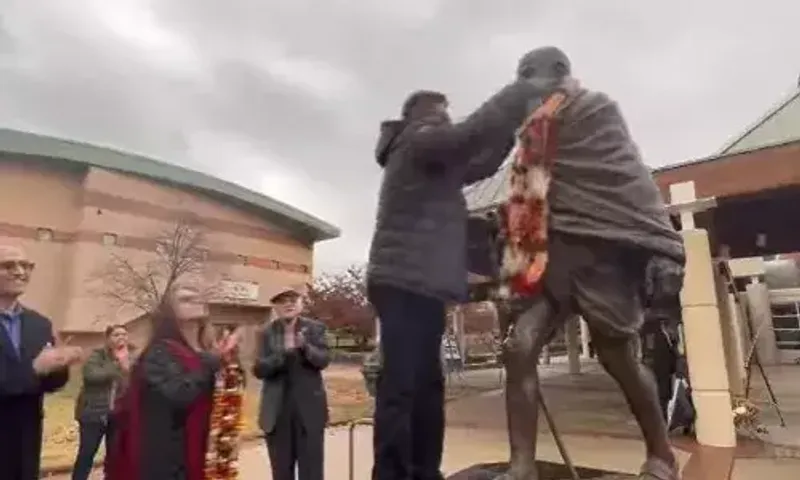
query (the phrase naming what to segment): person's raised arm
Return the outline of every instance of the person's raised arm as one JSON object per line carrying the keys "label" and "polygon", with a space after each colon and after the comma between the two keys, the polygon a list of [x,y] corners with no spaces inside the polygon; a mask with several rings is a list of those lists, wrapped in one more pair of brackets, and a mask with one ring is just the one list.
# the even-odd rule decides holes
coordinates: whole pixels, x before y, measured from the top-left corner
{"label": "person's raised arm", "polygon": [[185,407],[191,404],[199,395],[209,393],[213,390],[214,375],[220,367],[221,362],[218,356],[211,354],[202,354],[202,368],[188,372],[163,342],[156,342],[141,359],[144,378],[146,382],[168,402],[178,407]]}
{"label": "person's raised arm", "polygon": [[513,135],[509,135],[504,141],[492,146],[488,146],[469,159],[463,182],[465,186],[473,184],[479,181],[490,177],[496,173],[513,149],[515,143],[515,139]]}
{"label": "person's raised arm", "polygon": [[326,339],[326,328],[324,324],[314,322],[302,332],[303,336],[303,341],[301,346],[301,350],[306,361],[313,367],[319,370],[325,369],[330,364],[330,351]]}
{"label": "person's raised arm", "polygon": [[85,384],[92,385],[100,385],[109,383],[122,376],[122,371],[118,364],[114,361],[109,361],[101,350],[96,350],[89,356],[82,369],[82,377]]}
{"label": "person's raised arm", "polygon": [[69,381],[70,375],[69,368],[81,360],[83,355],[82,350],[77,347],[69,347],[52,331],[52,324],[48,321],[48,325],[50,341],[50,345],[54,345],[59,352],[58,357],[60,358],[56,361],[57,367],[39,376],[39,388],[45,393],[52,393],[63,389]]}
{"label": "person's raised arm", "polygon": [[32,362],[11,362],[7,360],[5,361],[0,361],[0,397],[5,396],[12,396],[26,394],[34,394],[41,388],[39,379],[36,372],[33,367]]}
{"label": "person's raised arm", "polygon": [[286,358],[285,350],[281,339],[276,338],[277,332],[273,325],[267,325],[262,331],[259,336],[258,353],[252,369],[253,376],[261,380],[268,379],[282,372],[285,368]]}
{"label": "person's raised arm", "polygon": [[414,157],[418,160],[428,163],[433,162],[446,164],[468,163],[476,151],[480,151],[487,146],[501,145],[508,141],[526,117],[530,107],[542,94],[539,88],[528,82],[520,80],[506,86],[494,95],[463,121],[452,124],[447,123],[436,125],[427,124],[423,122],[411,126],[410,140]]}

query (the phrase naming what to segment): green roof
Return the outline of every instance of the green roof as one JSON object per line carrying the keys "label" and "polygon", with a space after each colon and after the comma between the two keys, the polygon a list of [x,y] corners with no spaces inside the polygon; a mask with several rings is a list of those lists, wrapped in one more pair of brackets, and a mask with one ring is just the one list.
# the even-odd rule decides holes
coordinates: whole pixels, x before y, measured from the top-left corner
{"label": "green roof", "polygon": [[335,226],[277,200],[235,184],[209,175],[161,161],[111,148],[10,129],[0,128],[0,152],[38,157],[43,159],[64,162],[115,171],[140,176],[154,181],[191,189],[211,195],[261,216],[278,226],[300,235],[313,241],[319,241],[337,238],[341,231]]}
{"label": "green roof", "polygon": [[794,141],[800,140],[800,86],[783,98],[743,131],[731,139],[718,151],[716,155],[726,155],[759,149],[765,147],[779,145]]}

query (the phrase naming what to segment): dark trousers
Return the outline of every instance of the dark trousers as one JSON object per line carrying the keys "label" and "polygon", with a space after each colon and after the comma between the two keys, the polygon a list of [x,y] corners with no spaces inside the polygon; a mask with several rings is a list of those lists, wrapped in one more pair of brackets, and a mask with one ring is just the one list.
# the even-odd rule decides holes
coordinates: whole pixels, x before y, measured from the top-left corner
{"label": "dark trousers", "polygon": [[372,475],[373,480],[438,480],[443,478],[440,472],[444,435],[444,381],[440,355],[441,343],[445,325],[445,306],[443,301],[383,285],[370,285],[368,297],[376,309],[380,320],[383,363],[377,386],[374,420],[374,465]]}
{"label": "dark trousers", "polygon": [[642,333],[643,355],[644,364],[648,366],[652,373],[657,387],[659,401],[665,420],[667,417],[667,408],[672,395],[672,378],[676,371],[675,367],[677,360],[676,354],[661,329],[657,327],[655,328],[645,328]]}
{"label": "dark trousers", "polygon": [[42,427],[41,404],[37,398],[27,399],[17,399],[0,397],[0,480],[38,480],[40,475],[40,459],[42,440]]}
{"label": "dark trousers", "polygon": [[94,460],[101,442],[105,439],[106,455],[108,452],[111,444],[112,428],[112,424],[102,421],[79,421],[79,442],[78,451],[72,473],[72,480],[87,480],[93,468]]}
{"label": "dark trousers", "polygon": [[[284,405],[273,431],[266,435],[266,440],[271,467],[273,480],[322,480],[324,476],[324,429],[317,432],[309,432],[304,426],[295,407],[288,400]],[[295,477],[295,468],[297,468],[298,477]]]}

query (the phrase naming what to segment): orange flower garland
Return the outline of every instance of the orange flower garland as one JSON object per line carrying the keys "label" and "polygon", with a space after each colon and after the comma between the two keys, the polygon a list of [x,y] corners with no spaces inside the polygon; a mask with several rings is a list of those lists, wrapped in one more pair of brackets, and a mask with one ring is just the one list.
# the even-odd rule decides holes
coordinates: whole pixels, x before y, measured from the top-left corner
{"label": "orange flower garland", "polygon": [[552,168],[557,153],[558,123],[558,114],[568,99],[565,92],[557,91],[549,96],[540,107],[530,114],[517,133],[517,143],[509,180],[509,198],[499,209],[501,237],[505,239],[501,270],[504,286],[500,291],[501,296],[536,294],[539,290],[548,259],[547,242],[549,209],[547,200]]}
{"label": "orange flower garland", "polygon": [[231,361],[226,363],[216,377],[211,411],[209,437],[205,466],[205,480],[234,480],[238,478],[238,463],[240,436],[243,426],[244,372],[236,362]]}

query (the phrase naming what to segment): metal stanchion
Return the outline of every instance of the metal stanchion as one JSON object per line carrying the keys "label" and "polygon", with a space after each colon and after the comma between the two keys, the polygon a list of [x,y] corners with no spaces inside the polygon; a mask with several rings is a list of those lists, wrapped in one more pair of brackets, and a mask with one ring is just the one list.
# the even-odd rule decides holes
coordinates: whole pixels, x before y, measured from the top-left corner
{"label": "metal stanchion", "polygon": [[354,432],[356,427],[362,425],[373,425],[373,418],[362,418],[353,421],[348,424],[348,458],[349,476],[349,480],[355,480],[355,457]]}

